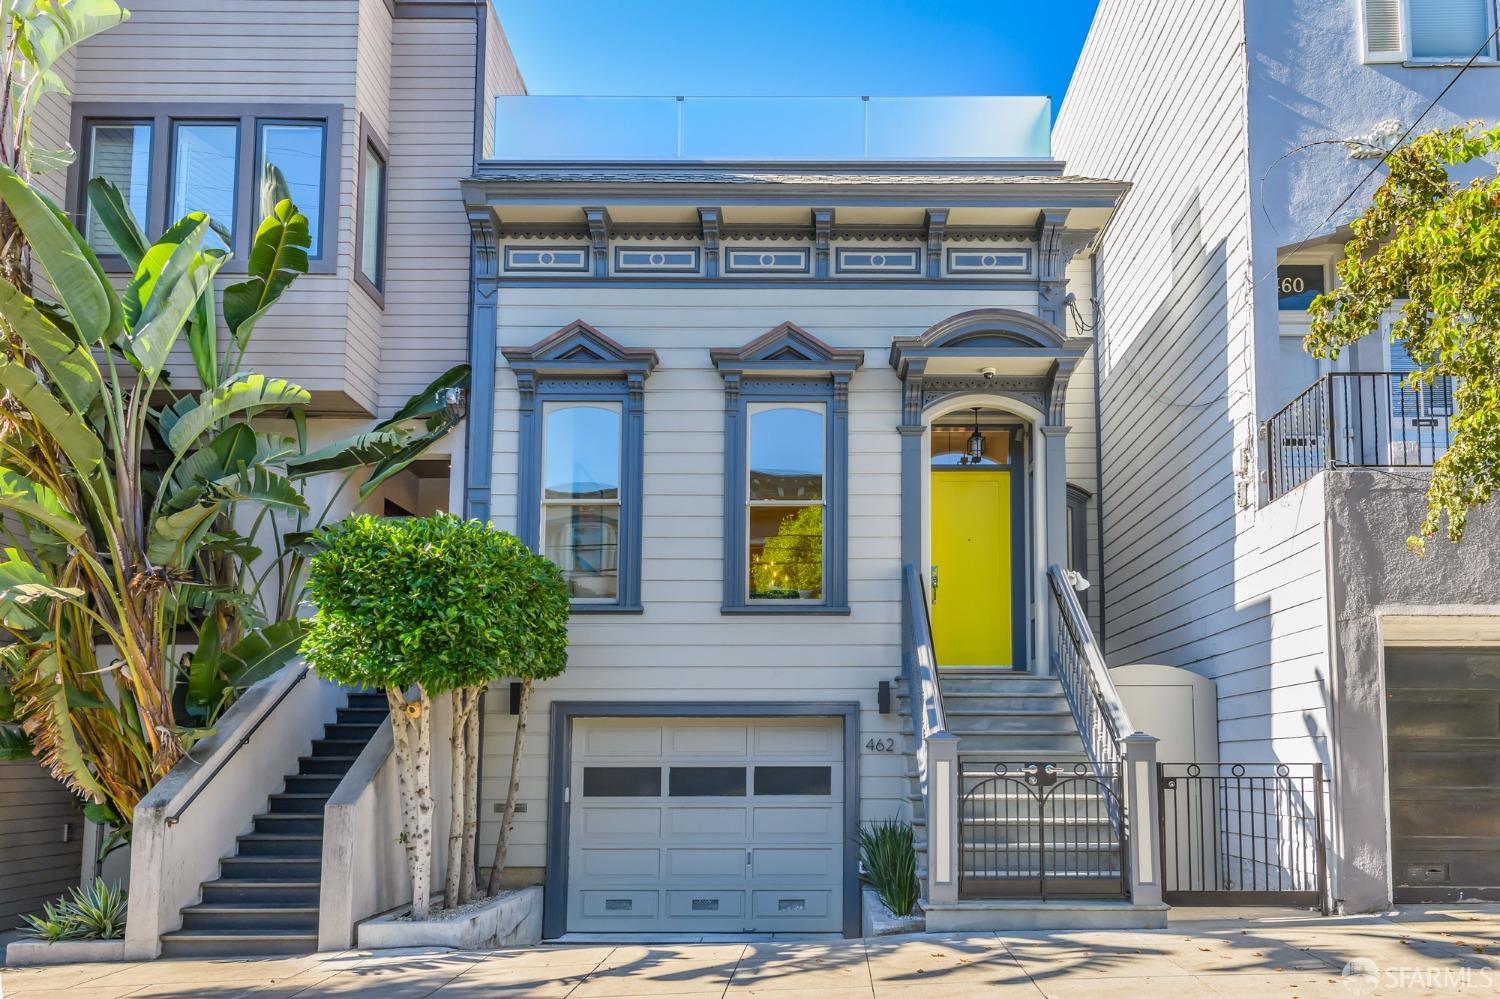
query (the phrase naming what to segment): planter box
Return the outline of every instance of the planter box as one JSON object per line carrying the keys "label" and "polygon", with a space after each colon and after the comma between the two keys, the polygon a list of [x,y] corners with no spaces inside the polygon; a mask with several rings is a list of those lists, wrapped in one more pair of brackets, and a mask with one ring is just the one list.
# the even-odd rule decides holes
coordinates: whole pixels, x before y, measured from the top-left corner
{"label": "planter box", "polygon": [[478,905],[464,908],[436,919],[413,921],[405,914],[382,916],[359,924],[356,945],[362,950],[369,950],[429,946],[448,947],[460,950],[477,950],[535,945],[540,942],[543,892],[541,886],[533,886],[503,894]]}
{"label": "planter box", "polygon": [[926,922],[923,914],[899,916],[892,913],[874,890],[866,889],[862,893],[862,919],[861,926],[862,936],[873,937],[909,933],[925,932]]}
{"label": "planter box", "polygon": [[17,967],[98,962],[119,962],[125,960],[125,940],[67,940],[51,942],[36,940],[19,940],[8,944],[5,953],[5,966]]}

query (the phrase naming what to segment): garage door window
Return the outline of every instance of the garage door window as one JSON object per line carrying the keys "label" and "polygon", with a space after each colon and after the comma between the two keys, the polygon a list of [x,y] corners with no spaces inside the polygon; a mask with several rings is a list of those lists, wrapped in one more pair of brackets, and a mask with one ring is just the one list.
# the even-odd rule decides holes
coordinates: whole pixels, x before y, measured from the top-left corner
{"label": "garage door window", "polygon": [[661,772],[659,767],[585,767],[583,777],[583,794],[587,797],[659,797],[661,792]]}
{"label": "garage door window", "polygon": [[756,766],[754,776],[754,793],[758,795],[785,795],[792,796],[803,795],[826,796],[831,794],[832,768],[827,766]]}
{"label": "garage door window", "polygon": [[673,797],[743,797],[746,793],[746,772],[744,767],[671,767],[669,781],[669,795]]}

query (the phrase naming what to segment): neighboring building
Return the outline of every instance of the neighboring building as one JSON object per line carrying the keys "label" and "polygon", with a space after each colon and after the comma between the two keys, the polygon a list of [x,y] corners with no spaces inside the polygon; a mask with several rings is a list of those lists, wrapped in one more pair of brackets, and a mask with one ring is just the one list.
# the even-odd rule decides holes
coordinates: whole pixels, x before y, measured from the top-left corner
{"label": "neighboring building", "polygon": [[1102,2],[1053,133],[1056,153],[1081,172],[1123,177],[1134,189],[1103,237],[1098,255],[1100,483],[1103,565],[1103,639],[1109,664],[1160,662],[1210,676],[1217,685],[1220,753],[1224,761],[1320,761],[1330,768],[1332,898],[1352,911],[1392,902],[1500,897],[1500,750],[1495,723],[1500,692],[1500,522],[1494,510],[1477,511],[1460,547],[1435,538],[1419,561],[1404,546],[1423,512],[1427,469],[1447,445],[1451,386],[1412,394],[1398,385],[1411,360],[1382,330],[1328,363],[1303,352],[1307,305],[1333,278],[1350,219],[1365,208],[1380,176],[1367,180],[1383,151],[1411,125],[1423,130],[1496,116],[1500,95],[1493,0],[1219,0],[1185,13],[1181,4]]}

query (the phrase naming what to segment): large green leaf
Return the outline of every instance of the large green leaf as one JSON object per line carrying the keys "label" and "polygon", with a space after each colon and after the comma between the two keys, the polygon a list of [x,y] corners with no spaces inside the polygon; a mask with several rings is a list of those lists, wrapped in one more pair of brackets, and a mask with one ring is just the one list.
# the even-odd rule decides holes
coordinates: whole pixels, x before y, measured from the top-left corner
{"label": "large green leaf", "polygon": [[282,434],[257,432],[247,424],[234,422],[205,445],[192,452],[182,459],[173,475],[170,492],[181,492],[200,488],[206,483],[216,481],[254,466],[278,459],[292,452],[295,444]]}
{"label": "large green leaf", "polygon": [[297,211],[289,199],[276,204],[275,210],[262,221],[255,235],[247,268],[248,280],[225,288],[223,295],[224,321],[242,351],[247,344],[255,326],[296,277],[307,272],[310,241],[307,218]]}
{"label": "large green leaf", "polygon": [[189,658],[187,688],[188,704],[205,712],[222,698],[225,685],[222,673],[222,661],[220,645],[221,632],[218,617],[210,615],[200,630],[197,648]]}
{"label": "large green leaf", "polygon": [[46,485],[35,482],[12,469],[0,466],[0,509],[4,509],[42,524],[71,544],[75,544],[84,536],[85,528],[67,509],[56,492]]}
{"label": "large green leaf", "polygon": [[89,343],[112,340],[119,317],[117,298],[103,277],[96,260],[76,232],[53,206],[6,165],[0,163],[0,201],[4,201],[28,240],[35,261],[40,266],[81,336]]}
{"label": "large green leaf", "polygon": [[134,271],[139,265],[150,245],[123,195],[114,183],[103,177],[94,177],[88,181],[89,202],[128,266]]}
{"label": "large green leaf", "polygon": [[[218,333],[214,286],[210,281],[200,296],[188,326],[187,337],[189,348],[201,385],[206,387],[217,384],[221,379],[218,366]],[[219,267],[224,263],[225,255],[219,251],[211,249],[203,252],[219,258]]]}
{"label": "large green leaf", "polygon": [[192,443],[222,420],[237,414],[250,414],[276,408],[300,408],[310,403],[312,397],[305,389],[279,378],[271,378],[258,374],[241,374],[206,394],[192,407],[179,411],[175,406],[170,428],[164,418],[163,427],[169,445],[176,455],[183,455]]}
{"label": "large green leaf", "polygon": [[471,371],[469,364],[459,364],[447,370],[424,389],[410,397],[404,405],[391,417],[377,424],[376,429],[384,429],[410,420],[440,417],[445,422],[451,422],[446,405],[441,396],[444,390],[451,388],[467,388]]}
{"label": "large green leaf", "polygon": [[42,719],[28,718],[29,722],[40,721],[39,731],[32,731],[33,743],[40,742],[49,760],[54,773],[62,772],[71,786],[86,796],[102,800],[108,796],[90,769],[71,718],[66,681],[60,683],[54,678],[64,677],[60,661],[54,648],[49,647],[38,654],[37,661],[30,664],[29,668],[38,685],[35,713],[41,715]]}
{"label": "large green leaf", "polygon": [[294,618],[272,624],[243,638],[224,653],[225,673],[231,686],[240,689],[246,688],[278,671],[297,655],[303,638],[310,626],[310,621]]}
{"label": "large green leaf", "polygon": [[220,500],[211,500],[166,514],[157,516],[152,522],[147,548],[147,559],[155,565],[176,568],[187,568],[192,561],[199,545],[211,527],[214,519],[223,509],[224,503]]}
{"label": "large green leaf", "polygon": [[313,475],[372,465],[401,452],[410,441],[412,435],[400,430],[376,430],[355,435],[335,442],[320,449],[288,460],[285,467],[293,478],[303,478]]}
{"label": "large green leaf", "polygon": [[158,378],[171,351],[224,258],[208,257],[197,252],[205,227],[199,227],[197,236],[184,241],[172,254],[153,290],[130,340],[130,345],[140,366],[141,376],[149,382]]}
{"label": "large green leaf", "polygon": [[307,512],[307,504],[300,491],[287,477],[262,466],[255,466],[205,485],[204,496],[231,502],[247,502],[289,511],[303,513]]}
{"label": "large green leaf", "polygon": [[397,452],[377,462],[372,469],[370,476],[360,487],[360,500],[368,498],[382,483],[403,470],[435,444],[447,435],[452,426],[443,425],[438,430],[420,435],[412,439]]}
{"label": "large green leaf", "polygon": [[94,35],[124,22],[131,15],[114,0],[52,0],[25,5],[29,10],[17,11],[23,29],[18,38],[23,53],[35,72],[49,70],[67,50]]}
{"label": "large green leaf", "polygon": [[46,626],[46,620],[42,613],[44,605],[54,600],[67,600],[78,599],[84,595],[82,590],[52,586],[44,574],[15,548],[6,548],[0,564],[0,621],[8,627],[19,629],[41,628]]}
{"label": "large green leaf", "polygon": [[18,762],[33,759],[33,749],[29,740],[20,728],[10,725],[0,725],[0,761]]}
{"label": "large green leaf", "polygon": [[138,264],[123,294],[123,321],[127,329],[135,329],[145,320],[144,313],[155,292],[158,280],[162,277],[174,255],[184,243],[195,240],[200,248],[208,218],[203,212],[191,212],[176,221],[147,250]]}
{"label": "large green leaf", "polygon": [[8,390],[44,428],[71,462],[78,473],[91,480],[104,474],[102,442],[79,413],[68,411],[30,369],[21,364],[0,359],[0,386]]}
{"label": "large green leaf", "polygon": [[102,389],[100,372],[90,353],[34,306],[37,304],[8,283],[0,282],[0,312],[45,370],[53,386],[76,413],[86,414]]}

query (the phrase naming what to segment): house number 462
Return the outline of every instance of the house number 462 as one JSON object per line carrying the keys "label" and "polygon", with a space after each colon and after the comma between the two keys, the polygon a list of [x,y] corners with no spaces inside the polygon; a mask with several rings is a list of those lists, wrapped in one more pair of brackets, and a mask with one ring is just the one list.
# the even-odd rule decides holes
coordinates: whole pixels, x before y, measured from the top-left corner
{"label": "house number 462", "polygon": [[865,747],[868,751],[886,753],[895,751],[896,740],[893,738],[872,738],[866,742]]}

